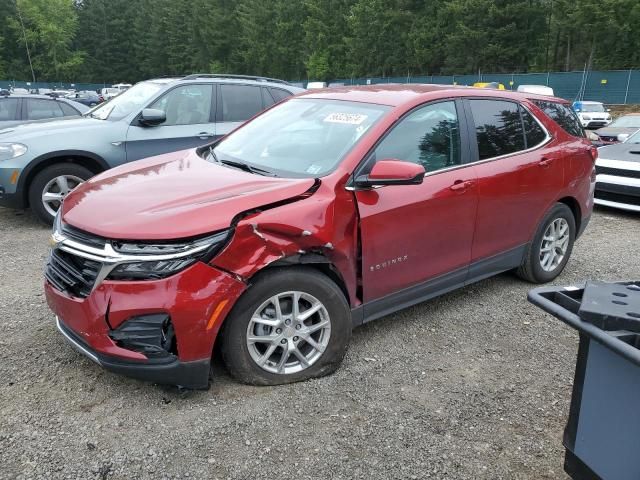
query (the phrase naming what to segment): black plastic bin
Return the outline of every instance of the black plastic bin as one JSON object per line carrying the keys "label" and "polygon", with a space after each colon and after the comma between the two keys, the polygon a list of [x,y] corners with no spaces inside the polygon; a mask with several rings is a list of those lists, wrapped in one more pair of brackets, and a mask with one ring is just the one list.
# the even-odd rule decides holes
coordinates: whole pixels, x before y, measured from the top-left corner
{"label": "black plastic bin", "polygon": [[579,346],[569,416],[563,440],[566,451],[564,469],[575,480],[640,480],[640,281],[615,283],[591,282],[575,287],[544,287],[529,291],[528,300],[579,331]]}

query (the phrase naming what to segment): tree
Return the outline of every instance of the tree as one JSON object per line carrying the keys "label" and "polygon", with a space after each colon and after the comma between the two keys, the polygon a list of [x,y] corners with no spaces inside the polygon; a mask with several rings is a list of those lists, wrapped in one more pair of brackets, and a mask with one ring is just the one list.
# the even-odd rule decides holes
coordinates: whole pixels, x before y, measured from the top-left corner
{"label": "tree", "polygon": [[[24,24],[27,41],[30,47],[34,70],[38,76],[66,80],[71,80],[78,71],[84,56],[83,51],[70,49],[77,29],[77,14],[72,0],[17,0],[17,8]],[[8,23],[15,31],[19,31],[22,27],[15,18],[11,18]]]}

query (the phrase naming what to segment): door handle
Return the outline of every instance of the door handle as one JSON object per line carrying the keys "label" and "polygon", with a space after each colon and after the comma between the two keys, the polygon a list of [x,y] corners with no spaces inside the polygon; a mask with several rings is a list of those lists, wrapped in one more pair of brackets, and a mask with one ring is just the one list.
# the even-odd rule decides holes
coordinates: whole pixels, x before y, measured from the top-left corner
{"label": "door handle", "polygon": [[197,135],[202,139],[204,139],[215,136],[214,135],[214,133],[210,132],[201,132]]}
{"label": "door handle", "polygon": [[551,164],[551,159],[544,157],[540,160],[539,165],[543,168],[548,168]]}
{"label": "door handle", "polygon": [[450,190],[462,193],[469,187],[468,183],[473,183],[471,182],[466,182],[462,180],[456,180],[453,185],[450,186]]}

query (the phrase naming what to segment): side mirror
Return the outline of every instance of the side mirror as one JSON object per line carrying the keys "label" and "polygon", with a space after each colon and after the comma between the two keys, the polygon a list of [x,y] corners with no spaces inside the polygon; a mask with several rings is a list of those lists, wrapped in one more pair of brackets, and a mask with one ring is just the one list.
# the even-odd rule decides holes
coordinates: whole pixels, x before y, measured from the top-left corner
{"label": "side mirror", "polygon": [[361,175],[355,179],[355,186],[364,188],[376,186],[391,185],[413,185],[422,184],[425,173],[424,167],[420,165],[395,159],[385,159],[375,163],[371,171],[368,175]]}
{"label": "side mirror", "polygon": [[624,142],[629,138],[630,134],[624,133],[622,133],[617,136],[617,140],[620,142]]}
{"label": "side mirror", "polygon": [[166,121],[166,114],[163,110],[146,108],[142,110],[139,119],[139,123],[144,126],[156,126],[161,124]]}

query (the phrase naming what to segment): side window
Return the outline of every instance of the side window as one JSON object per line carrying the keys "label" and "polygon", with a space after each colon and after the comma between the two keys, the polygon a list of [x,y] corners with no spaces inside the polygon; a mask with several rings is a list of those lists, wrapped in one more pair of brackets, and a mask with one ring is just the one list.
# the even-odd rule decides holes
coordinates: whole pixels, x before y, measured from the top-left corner
{"label": "side window", "polygon": [[270,88],[271,95],[272,95],[276,103],[281,101],[293,95],[289,92],[285,90],[277,88]]}
{"label": "side window", "polygon": [[15,98],[7,98],[0,100],[0,121],[9,121],[18,119],[18,105],[19,101]]}
{"label": "side window", "polygon": [[37,120],[42,119],[62,117],[63,113],[55,100],[36,99],[27,99],[27,120]]}
{"label": "side window", "polygon": [[480,160],[492,158],[520,151],[525,149],[524,133],[518,104],[506,101],[481,99],[483,100],[470,100],[471,109],[475,125]]}
{"label": "side window", "polygon": [[67,104],[63,102],[59,102],[58,104],[59,106],[62,110],[64,114],[64,116],[71,116],[80,115],[80,112],[76,111],[74,108]]}
{"label": "side window", "polygon": [[222,84],[220,87],[222,99],[221,111],[222,113],[222,121],[227,122],[241,122],[250,118],[263,109],[262,102],[261,88],[257,86],[252,86],[228,84]]}
{"label": "side window", "polygon": [[564,130],[570,135],[578,137],[585,137],[585,133],[575,112],[567,105],[559,103],[547,101],[541,101],[535,100],[534,103],[548,116],[553,120]]}
{"label": "side window", "polygon": [[547,135],[544,130],[528,111],[521,106],[521,111],[524,128],[526,144],[526,148],[531,148],[541,144],[545,140]]}
{"label": "side window", "polygon": [[396,159],[423,165],[428,173],[441,169],[461,164],[459,123],[454,101],[448,101],[429,105],[419,108],[400,121],[378,146],[375,151],[375,160],[390,159]]}
{"label": "side window", "polygon": [[264,88],[261,88],[262,94],[263,105],[265,109],[276,103],[274,100],[266,87],[262,87]]}
{"label": "side window", "polygon": [[173,89],[154,102],[147,108],[162,110],[166,113],[166,120],[162,125],[164,126],[200,124],[210,123],[213,87],[211,84],[207,85],[184,85]]}

